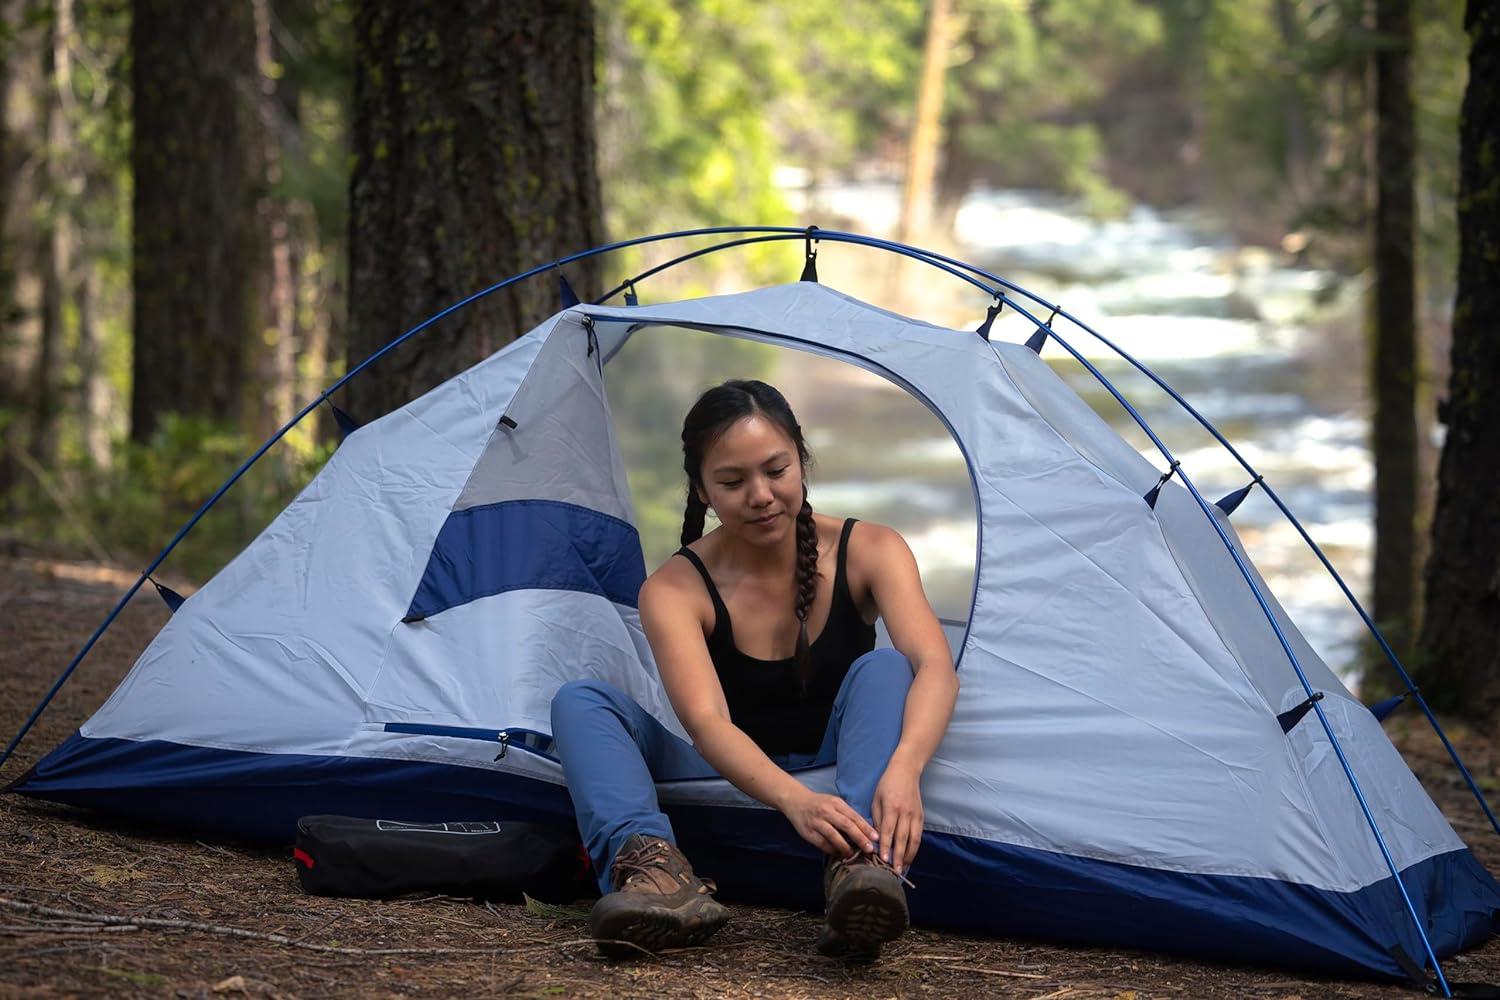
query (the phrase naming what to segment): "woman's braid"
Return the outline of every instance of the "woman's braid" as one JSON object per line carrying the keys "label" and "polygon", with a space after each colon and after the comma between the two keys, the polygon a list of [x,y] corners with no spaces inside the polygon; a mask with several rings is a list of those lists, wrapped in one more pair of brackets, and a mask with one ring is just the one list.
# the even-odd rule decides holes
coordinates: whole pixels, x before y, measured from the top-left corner
{"label": "woman's braid", "polygon": [[683,547],[702,537],[707,506],[699,497],[695,488],[689,485],[680,543]]}
{"label": "woman's braid", "polygon": [[807,619],[817,592],[818,568],[817,530],[804,483],[804,499],[796,520],[796,540],[797,548],[796,579],[797,583],[794,612],[800,624],[795,654],[796,670],[804,696],[811,679],[812,669]]}

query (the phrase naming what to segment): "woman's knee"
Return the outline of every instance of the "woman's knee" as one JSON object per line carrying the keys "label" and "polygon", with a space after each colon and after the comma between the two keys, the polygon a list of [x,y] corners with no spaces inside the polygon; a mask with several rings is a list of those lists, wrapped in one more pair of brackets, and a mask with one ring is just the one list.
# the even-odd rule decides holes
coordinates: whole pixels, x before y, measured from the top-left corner
{"label": "woman's knee", "polygon": [[879,648],[861,656],[851,666],[851,674],[860,682],[873,682],[885,686],[890,685],[909,686],[913,678],[914,670],[910,660],[903,654],[892,648]]}
{"label": "woman's knee", "polygon": [[598,679],[588,678],[564,683],[555,693],[551,702],[550,711],[555,736],[559,724],[584,712],[601,707],[615,707],[622,692],[609,683]]}

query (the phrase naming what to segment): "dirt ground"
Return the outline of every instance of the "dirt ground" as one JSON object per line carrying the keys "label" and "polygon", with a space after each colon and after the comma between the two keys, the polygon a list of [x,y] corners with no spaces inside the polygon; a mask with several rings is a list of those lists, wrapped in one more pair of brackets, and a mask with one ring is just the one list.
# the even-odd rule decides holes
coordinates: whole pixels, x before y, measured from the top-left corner
{"label": "dirt ground", "polygon": [[[300,893],[289,850],[267,850],[126,826],[79,811],[4,794],[0,803],[0,998],[83,996],[438,996],[494,994],[565,996],[1008,996],[1053,999],[1411,997],[1413,990],[1396,985],[1312,977],[1282,969],[1214,964],[1155,954],[914,930],[870,967],[850,967],[817,957],[811,948],[820,923],[815,914],[734,906],[734,920],[708,946],[641,960],[610,962],[596,956],[580,916],[438,896],[374,902],[313,898]],[[0,737],[8,739],[135,575],[105,567],[12,554],[0,556]],[[0,783],[15,777],[79,725],[103,701],[168,615],[149,589],[132,602],[0,774]],[[1429,791],[1491,871],[1500,871],[1500,844],[1431,733],[1407,718],[1386,723]],[[1496,799],[1500,741],[1459,729],[1454,735],[1464,757]],[[1500,982],[1500,938],[1444,964],[1453,980]]]}

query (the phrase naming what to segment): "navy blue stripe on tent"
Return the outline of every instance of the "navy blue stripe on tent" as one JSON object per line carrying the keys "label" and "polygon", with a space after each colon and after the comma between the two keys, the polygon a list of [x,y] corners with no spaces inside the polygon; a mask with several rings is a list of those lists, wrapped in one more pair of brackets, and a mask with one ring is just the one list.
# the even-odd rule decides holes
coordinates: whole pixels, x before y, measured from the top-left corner
{"label": "navy blue stripe on tent", "polygon": [[[920,923],[976,932],[1147,948],[1225,959],[1299,966],[1329,971],[1403,977],[1386,950],[1397,943],[1414,955],[1421,947],[1390,877],[1356,892],[1334,892],[1268,878],[1189,874],[1108,862],[929,831],[911,876],[918,887],[909,893],[913,917]],[[291,843],[300,815],[330,813],[426,822],[492,820],[569,821],[572,809],[564,787],[507,773],[447,764],[366,758],[251,753],[181,746],[173,743],[91,739],[76,734],[36,766],[15,789],[27,795],[101,809],[149,822],[275,843]],[[821,904],[820,858],[776,811],[725,807],[667,806],[675,832],[698,870],[718,880],[724,898],[817,909]],[[1405,869],[1403,878],[1440,958],[1483,941],[1500,923],[1500,887],[1466,849],[1435,856]]]}
{"label": "navy blue stripe on tent", "polygon": [[425,618],[483,597],[520,589],[541,589],[579,591],[603,596],[616,603],[634,607],[646,572],[638,532],[628,522],[576,504],[545,500],[512,500],[452,512],[441,528],[406,618]]}
{"label": "navy blue stripe on tent", "polygon": [[169,742],[87,738],[75,732],[10,789],[31,796],[97,809],[152,824],[218,834],[260,843],[289,844],[295,839],[296,821],[305,815],[328,814],[427,822],[493,819],[500,815],[516,821],[572,821],[572,806],[564,787],[491,770],[427,762],[344,756],[257,753],[189,746]]}

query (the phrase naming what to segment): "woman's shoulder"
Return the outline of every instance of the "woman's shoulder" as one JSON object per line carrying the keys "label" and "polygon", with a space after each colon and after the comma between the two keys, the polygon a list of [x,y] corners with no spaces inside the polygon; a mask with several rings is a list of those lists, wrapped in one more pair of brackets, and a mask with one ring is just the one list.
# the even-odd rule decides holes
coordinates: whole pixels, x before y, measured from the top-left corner
{"label": "woman's shoulder", "polygon": [[643,593],[645,587],[649,586],[656,590],[671,591],[689,590],[696,581],[701,590],[701,580],[699,572],[689,559],[681,556],[679,551],[670,556],[648,575],[643,585]]}
{"label": "woman's shoulder", "polygon": [[877,522],[860,520],[855,523],[850,533],[846,556],[846,570],[852,587],[861,590],[867,589],[874,579],[911,562],[913,558],[910,548],[900,533],[896,529]]}
{"label": "woman's shoulder", "polygon": [[710,628],[714,613],[711,600],[699,573],[689,560],[674,553],[644,580],[639,592],[637,605],[643,616],[659,617],[664,619],[686,614]]}
{"label": "woman's shoulder", "polygon": [[[849,545],[851,559],[856,548],[863,551],[881,551],[893,545],[906,545],[901,535],[893,528],[877,522],[864,520],[856,520],[850,531]],[[842,531],[846,518],[834,518],[835,531]]]}

